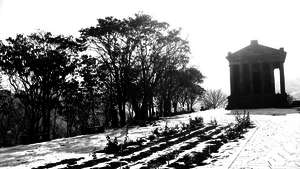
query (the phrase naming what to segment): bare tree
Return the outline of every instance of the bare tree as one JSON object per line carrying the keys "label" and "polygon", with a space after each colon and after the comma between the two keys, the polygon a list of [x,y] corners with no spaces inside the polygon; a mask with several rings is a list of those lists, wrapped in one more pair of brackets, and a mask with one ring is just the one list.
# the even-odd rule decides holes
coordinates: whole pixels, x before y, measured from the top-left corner
{"label": "bare tree", "polygon": [[204,95],[202,101],[205,109],[211,109],[222,108],[226,106],[227,102],[227,98],[226,94],[225,94],[220,90],[222,89],[219,89],[215,90],[207,90]]}

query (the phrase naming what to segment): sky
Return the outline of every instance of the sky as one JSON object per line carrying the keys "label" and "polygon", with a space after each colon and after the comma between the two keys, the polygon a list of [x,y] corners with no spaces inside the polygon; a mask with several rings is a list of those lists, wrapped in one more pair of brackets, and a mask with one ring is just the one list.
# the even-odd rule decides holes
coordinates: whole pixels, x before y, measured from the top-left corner
{"label": "sky", "polygon": [[300,2],[296,0],[198,0],[104,0],[0,0],[0,39],[3,40],[18,33],[23,33],[27,34],[38,30],[49,31],[55,34],[61,34],[79,36],[78,30],[91,26],[96,24],[96,19],[108,16],[114,16],[121,19],[132,16],[136,13],[141,12],[151,15],[156,20],[166,22],[170,24],[172,28],[182,28],[182,38],[189,40],[191,46],[190,65],[196,67],[206,76],[203,86],[207,89],[221,89],[228,94],[230,93],[229,72],[229,66],[226,57],[228,52],[234,52],[250,44],[250,40],[258,40],[259,44],[276,48],[284,47],[287,54],[285,65],[286,88],[288,93],[300,95],[300,58],[300,9]]}

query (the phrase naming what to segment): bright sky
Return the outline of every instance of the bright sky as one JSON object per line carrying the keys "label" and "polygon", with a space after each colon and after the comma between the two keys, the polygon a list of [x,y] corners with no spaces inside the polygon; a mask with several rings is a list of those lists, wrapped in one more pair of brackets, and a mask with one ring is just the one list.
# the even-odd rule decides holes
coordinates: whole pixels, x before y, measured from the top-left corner
{"label": "bright sky", "polygon": [[288,93],[300,91],[300,58],[300,21],[300,1],[284,0],[280,1],[274,0],[205,0],[111,0],[19,0],[0,0],[0,39],[5,39],[18,33],[29,33],[37,30],[50,31],[56,34],[61,34],[78,35],[78,30],[96,24],[96,19],[108,16],[114,16],[120,18],[131,16],[135,13],[140,12],[151,15],[155,19],[168,22],[172,27],[177,28],[181,27],[183,32],[182,36],[190,41],[192,51],[191,56],[191,64],[199,68],[206,77],[204,84],[205,88],[220,88],[229,94],[229,71],[228,62],[225,58],[229,51],[234,52],[250,44],[250,40],[257,40],[261,44],[275,48],[283,47],[287,53],[285,65],[286,86]]}

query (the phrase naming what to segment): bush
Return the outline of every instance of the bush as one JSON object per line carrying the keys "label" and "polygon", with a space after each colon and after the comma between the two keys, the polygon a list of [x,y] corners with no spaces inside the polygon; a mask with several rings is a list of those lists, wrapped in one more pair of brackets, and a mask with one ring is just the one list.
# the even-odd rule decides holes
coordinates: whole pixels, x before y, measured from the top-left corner
{"label": "bush", "polygon": [[160,128],[155,128],[152,132],[153,135],[160,136],[159,129]]}
{"label": "bush", "polygon": [[228,140],[233,140],[240,137],[241,135],[241,133],[237,130],[235,126],[234,127],[227,130],[226,131],[226,136]]}
{"label": "bush", "polygon": [[117,154],[121,153],[127,148],[130,146],[135,145],[140,145],[147,140],[144,139],[146,138],[138,138],[135,142],[133,141],[128,141],[128,137],[126,136],[123,142],[124,143],[118,143],[117,137],[113,138],[115,139],[113,140],[108,136],[106,136],[107,142],[107,144],[105,148],[104,147],[104,152],[108,154]]}
{"label": "bush", "polygon": [[120,150],[121,146],[118,144],[117,137],[114,137],[116,138],[112,141],[110,137],[108,136],[106,136],[107,142],[107,144],[105,148],[104,149],[105,153],[110,154],[117,154]]}
{"label": "bush", "polygon": [[[168,127],[167,122],[163,129],[161,128],[155,128],[152,132],[152,133],[149,137],[151,136],[153,139],[153,137],[157,136],[158,137],[164,136],[162,137],[168,137],[177,133],[183,129],[178,127],[180,126],[176,125],[173,127]],[[161,129],[161,133],[160,131]],[[152,137],[151,135],[153,135]]]}
{"label": "bush", "polygon": [[244,111],[243,113],[236,112],[234,113],[235,117],[235,120],[238,125],[239,126],[243,129],[249,128],[251,125],[250,115],[249,112]]}
{"label": "bush", "polygon": [[183,130],[188,130],[189,126],[190,125],[182,122],[180,122],[182,127],[180,128]]}
{"label": "bush", "polygon": [[137,138],[136,142],[138,145],[142,145],[145,141],[146,142],[148,141],[144,138]]}
{"label": "bush", "polygon": [[157,137],[153,134],[152,134],[148,136],[148,138],[151,142],[152,141]]}
{"label": "bush", "polygon": [[171,128],[167,126],[167,122],[165,126],[165,127],[162,133],[162,136],[167,137],[168,137],[177,133],[179,130],[178,126],[176,127]]}
{"label": "bush", "polygon": [[189,124],[191,129],[194,129],[198,127],[203,127],[204,126],[203,119],[202,117],[195,117],[195,119],[190,118],[189,120]]}
{"label": "bush", "polygon": [[234,113],[235,117],[236,124],[231,128],[226,131],[226,135],[229,140],[232,140],[241,137],[245,130],[246,129],[252,126],[252,123],[250,119],[250,115],[249,112],[244,111],[243,113],[236,112]]}
{"label": "bush", "polygon": [[213,126],[217,126],[218,124],[216,119],[214,118],[215,119],[211,119],[209,123],[209,124]]}

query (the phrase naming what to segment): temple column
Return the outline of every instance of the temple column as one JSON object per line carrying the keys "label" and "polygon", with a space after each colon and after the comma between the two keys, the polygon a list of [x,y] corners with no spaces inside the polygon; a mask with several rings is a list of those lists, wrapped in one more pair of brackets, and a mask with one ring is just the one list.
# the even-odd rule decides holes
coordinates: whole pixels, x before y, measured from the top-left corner
{"label": "temple column", "polygon": [[285,90],[285,83],[284,68],[283,63],[280,63],[280,68],[279,66],[280,74],[280,86],[281,94],[285,94],[286,93]]}
{"label": "temple column", "polygon": [[240,79],[239,84],[239,92],[240,94],[244,94],[244,87],[245,89],[244,85],[243,74],[244,73],[243,70],[243,64],[241,64],[243,63],[239,64],[239,81]]}
{"label": "temple column", "polygon": [[250,64],[252,63],[248,64],[249,68],[249,76],[250,90],[250,94],[253,94],[254,92],[253,81],[253,77],[252,64]]}
{"label": "temple column", "polygon": [[270,90],[271,94],[275,94],[275,88],[274,73],[274,68],[272,63],[269,64],[269,69],[270,79],[271,89]]}
{"label": "temple column", "polygon": [[234,72],[233,65],[232,64],[228,65],[230,66],[230,85],[231,95],[234,95],[235,91],[234,93]]}
{"label": "temple column", "polygon": [[265,88],[264,82],[265,78],[264,80],[264,74],[263,63],[260,63],[259,66],[260,78],[260,82],[261,92],[262,94],[265,93],[264,86]]}

